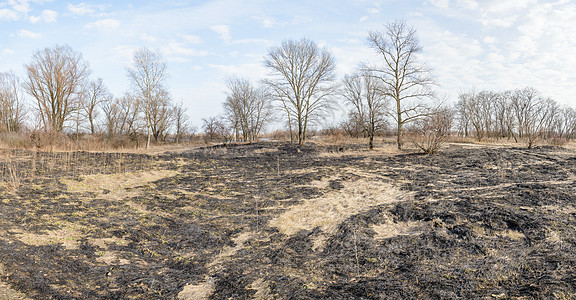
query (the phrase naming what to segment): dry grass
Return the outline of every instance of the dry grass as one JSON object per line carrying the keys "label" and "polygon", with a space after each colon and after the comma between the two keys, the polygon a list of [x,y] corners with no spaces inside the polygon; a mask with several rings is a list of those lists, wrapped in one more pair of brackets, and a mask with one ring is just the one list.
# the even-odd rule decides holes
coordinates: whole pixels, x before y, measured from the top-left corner
{"label": "dry grass", "polygon": [[[346,218],[366,210],[376,205],[401,201],[406,200],[406,195],[397,188],[390,184],[384,183],[374,178],[363,178],[354,182],[345,182],[343,189],[329,192],[321,197],[312,199],[307,199],[301,204],[292,207],[282,214],[269,222],[269,226],[278,227],[279,231],[287,235],[292,235],[301,230],[311,230],[317,227],[321,229],[325,236],[329,236],[335,232],[339,224],[343,222]],[[321,239],[315,242],[315,248],[322,248],[325,240]],[[327,183],[320,182],[312,183],[313,186],[327,186]]]}
{"label": "dry grass", "polygon": [[[240,250],[244,248],[244,243],[254,237],[254,233],[250,232],[243,232],[234,239],[233,238],[234,246],[230,247],[225,247],[207,266],[211,269],[211,273],[217,273],[221,271],[221,265]],[[208,276],[204,282],[195,285],[191,284],[185,286],[182,291],[178,295],[178,299],[186,300],[208,299],[214,289],[214,285],[212,277]]]}
{"label": "dry grass", "polygon": [[67,249],[72,250],[78,249],[79,245],[79,241],[82,236],[81,228],[73,224],[69,224],[69,226],[65,226],[59,229],[46,231],[45,233],[39,234],[27,232],[17,232],[16,235],[17,239],[23,243],[32,246],[44,246],[51,245],[60,244]]}
{"label": "dry grass", "polygon": [[390,220],[382,224],[373,225],[372,229],[376,232],[375,239],[382,240],[399,236],[404,235],[417,235],[425,232],[425,226],[430,226],[420,221],[400,222],[394,222]]}
{"label": "dry grass", "polygon": [[183,300],[199,300],[208,299],[214,289],[214,284],[211,279],[203,283],[196,285],[186,285],[183,289],[178,295],[178,299]]}
{"label": "dry grass", "polygon": [[[81,177],[81,180],[61,179],[61,182],[67,186],[68,191],[81,193],[85,192],[100,193],[107,198],[111,198],[120,199],[131,195],[126,189],[127,189],[150,184],[155,181],[165,178],[177,175],[178,171],[158,170],[154,170],[150,171],[143,171],[113,174],[101,174],[89,175]],[[132,193],[136,193],[134,190]]]}

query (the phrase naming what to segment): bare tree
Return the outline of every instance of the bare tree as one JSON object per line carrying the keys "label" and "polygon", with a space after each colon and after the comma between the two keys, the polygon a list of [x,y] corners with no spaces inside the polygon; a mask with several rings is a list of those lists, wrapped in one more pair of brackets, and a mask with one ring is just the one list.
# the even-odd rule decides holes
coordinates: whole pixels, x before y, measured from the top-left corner
{"label": "bare tree", "polygon": [[477,139],[480,140],[485,137],[498,138],[513,138],[516,142],[520,140],[526,142],[530,149],[539,138],[547,140],[561,138],[567,134],[571,134],[574,122],[571,116],[571,110],[560,106],[552,99],[542,97],[534,88],[527,87],[523,89],[500,92],[484,91],[478,93],[472,92],[460,94],[458,103],[456,105],[462,127],[465,120],[466,126],[470,126],[470,132],[475,134]]}
{"label": "bare tree", "polygon": [[408,27],[404,21],[396,21],[387,25],[384,31],[369,33],[368,41],[371,47],[378,51],[384,60],[384,64],[379,67],[366,67],[372,74],[381,80],[383,94],[394,100],[394,110],[391,114],[397,125],[397,145],[400,150],[403,144],[402,134],[404,125],[427,115],[428,109],[421,100],[433,97],[432,87],[435,83],[428,68],[423,64],[417,63],[417,56],[422,50],[414,28]]}
{"label": "bare tree", "polygon": [[311,122],[319,121],[333,108],[330,96],[336,92],[336,87],[333,83],[335,77],[334,72],[336,66],[334,56],[326,49],[320,49],[313,41],[306,39],[299,40],[286,40],[279,46],[270,48],[264,62],[265,66],[270,69],[270,79],[265,81],[274,97],[278,100],[286,115],[292,138],[293,126],[297,126],[297,138],[300,145],[305,144],[308,127]]}
{"label": "bare tree", "polygon": [[376,132],[385,128],[387,124],[385,117],[387,106],[387,99],[385,95],[380,92],[382,89],[378,80],[369,74],[346,75],[343,81],[343,87],[341,92],[348,105],[352,107],[358,122],[362,127],[369,139],[369,149],[373,150],[373,142]]}
{"label": "bare tree", "polygon": [[129,94],[125,94],[123,97],[111,99],[103,103],[103,109],[105,117],[105,125],[108,136],[119,135],[127,135],[133,137],[137,136],[142,127],[140,123],[141,117],[141,108],[140,110],[141,103],[139,99]]}
{"label": "bare tree", "polygon": [[228,95],[224,104],[225,114],[235,131],[237,140],[241,134],[242,140],[246,142],[251,142],[256,140],[268,121],[270,121],[272,114],[272,109],[269,99],[263,90],[253,86],[247,79],[232,76],[227,78],[226,82],[228,89]]}
{"label": "bare tree", "polygon": [[174,106],[173,111],[174,120],[175,140],[176,144],[179,144],[183,137],[190,129],[189,121],[189,117],[187,114],[187,109],[183,105],[182,100],[179,104]]}
{"label": "bare tree", "polygon": [[99,107],[102,103],[112,101],[113,96],[104,84],[102,78],[98,78],[97,80],[90,82],[87,86],[81,103],[83,112],[88,121],[91,134],[95,134],[96,130],[95,121],[99,114]]}
{"label": "bare tree", "polygon": [[80,101],[84,84],[90,73],[88,62],[83,61],[81,54],[73,50],[67,46],[58,46],[36,51],[30,64],[25,65],[27,77],[23,87],[27,92],[37,100],[37,107],[45,131],[54,132],[60,132],[63,130],[65,123],[73,117],[75,112],[80,108]]}
{"label": "bare tree", "polygon": [[229,143],[232,139],[232,133],[229,127],[226,125],[221,116],[214,117],[210,117],[203,120],[204,139],[206,143],[213,141],[219,141],[225,144]]}
{"label": "bare tree", "polygon": [[453,111],[447,108],[435,108],[428,115],[416,121],[414,128],[417,135],[414,140],[414,144],[426,154],[432,154],[438,151],[447,140],[449,138],[452,126],[453,116]]}
{"label": "bare tree", "polygon": [[146,148],[149,148],[152,132],[152,109],[154,101],[160,102],[164,100],[165,94],[164,82],[168,76],[166,72],[167,66],[162,54],[158,51],[152,51],[147,48],[140,48],[134,52],[133,63],[131,67],[127,69],[127,73],[137,97],[141,98],[143,103],[144,115],[146,123],[147,137]]}
{"label": "bare tree", "polygon": [[14,72],[8,72],[6,73],[0,73],[0,132],[6,132],[10,133],[19,131],[22,129],[25,113],[24,103],[22,97],[21,84],[19,79]]}
{"label": "bare tree", "polygon": [[171,102],[171,97],[169,93],[166,89],[162,88],[160,89],[156,89],[153,95],[152,100],[149,104],[148,113],[147,113],[149,121],[149,125],[153,136],[156,142],[160,141],[164,141],[168,133],[168,131],[173,119],[173,108]]}

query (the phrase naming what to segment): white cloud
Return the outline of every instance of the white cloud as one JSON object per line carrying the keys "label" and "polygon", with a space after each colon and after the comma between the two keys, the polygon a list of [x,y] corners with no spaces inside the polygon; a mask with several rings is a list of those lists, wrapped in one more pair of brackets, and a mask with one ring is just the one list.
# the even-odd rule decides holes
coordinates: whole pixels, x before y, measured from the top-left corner
{"label": "white cloud", "polygon": [[266,28],[271,28],[273,27],[275,23],[273,19],[269,18],[264,18],[262,22],[263,22],[263,26]]}
{"label": "white cloud", "polygon": [[448,9],[450,5],[450,0],[428,0],[428,2],[437,7],[443,9]]}
{"label": "white cloud", "polygon": [[506,1],[500,0],[484,0],[480,6],[480,8],[487,12],[492,13],[508,13],[511,11],[516,11],[520,10],[536,5],[538,1],[536,0],[510,0]]}
{"label": "white cloud", "polygon": [[483,42],[487,44],[494,44],[498,41],[497,40],[495,37],[491,36],[487,36],[483,38]]}
{"label": "white cloud", "polygon": [[21,30],[18,32],[18,36],[26,38],[34,38],[32,39],[40,38],[42,35],[39,33],[32,32],[27,30]]}
{"label": "white cloud", "polygon": [[203,42],[201,37],[196,35],[183,35],[182,38],[186,41],[193,44],[202,44]]}
{"label": "white cloud", "polygon": [[31,23],[34,24],[39,22],[42,21],[46,23],[56,23],[57,21],[58,14],[56,11],[50,10],[44,10],[40,16],[32,16],[28,18]]}
{"label": "white cloud", "polygon": [[480,22],[481,20],[482,25],[487,26],[501,27],[506,28],[510,27],[515,24],[518,18],[517,16],[511,16],[496,18],[487,17],[488,14],[484,14],[481,19]]}
{"label": "white cloud", "polygon": [[121,24],[119,20],[113,19],[103,19],[95,22],[89,23],[85,25],[86,30],[87,29],[94,29],[98,30],[111,31],[115,30],[119,28]]}
{"label": "white cloud", "polygon": [[200,51],[192,48],[188,48],[181,44],[182,43],[174,42],[169,42],[162,50],[162,52],[167,54],[167,56],[181,55],[188,56],[205,56],[209,54],[208,51]]}
{"label": "white cloud", "polygon": [[12,55],[17,53],[13,50],[9,49],[5,49],[2,51],[2,55]]}
{"label": "white cloud", "polygon": [[42,13],[42,18],[44,22],[49,23],[55,23],[57,20],[58,14],[56,11],[50,10],[44,10]]}
{"label": "white cloud", "polygon": [[472,10],[478,8],[479,5],[477,1],[473,0],[457,0],[458,5],[461,7],[465,9]]}
{"label": "white cloud", "polygon": [[97,7],[93,5],[90,5],[85,3],[81,3],[76,5],[72,4],[69,3],[67,7],[68,11],[69,11],[73,14],[81,16],[82,15],[88,15],[96,13],[97,9]]}
{"label": "white cloud", "polygon": [[15,11],[23,14],[27,14],[30,10],[30,6],[28,1],[26,0],[9,0],[8,3]]}
{"label": "white cloud", "polygon": [[229,26],[225,25],[213,25],[215,26],[211,26],[210,29],[220,35],[221,38],[225,41],[229,41],[231,40],[230,29],[229,31]]}
{"label": "white cloud", "polygon": [[359,21],[362,22],[364,22],[368,20],[370,18],[367,16],[362,16]]}
{"label": "white cloud", "polygon": [[367,9],[367,12],[371,14],[377,14],[381,11],[377,8],[369,8],[371,9]]}
{"label": "white cloud", "polygon": [[19,18],[19,14],[16,12],[12,10],[8,9],[0,9],[0,21],[17,21]]}
{"label": "white cloud", "polygon": [[262,22],[262,26],[265,28],[270,28],[275,27],[273,26],[277,24],[276,23],[273,18],[269,17],[256,16],[252,18],[254,19]]}

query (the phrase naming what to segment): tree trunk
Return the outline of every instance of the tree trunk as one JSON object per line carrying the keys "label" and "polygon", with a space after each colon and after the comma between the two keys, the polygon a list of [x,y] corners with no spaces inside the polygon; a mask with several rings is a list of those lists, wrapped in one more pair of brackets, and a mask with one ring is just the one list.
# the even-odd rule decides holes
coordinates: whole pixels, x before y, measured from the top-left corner
{"label": "tree trunk", "polygon": [[374,133],[372,132],[369,137],[369,150],[373,150],[374,146],[373,147]]}

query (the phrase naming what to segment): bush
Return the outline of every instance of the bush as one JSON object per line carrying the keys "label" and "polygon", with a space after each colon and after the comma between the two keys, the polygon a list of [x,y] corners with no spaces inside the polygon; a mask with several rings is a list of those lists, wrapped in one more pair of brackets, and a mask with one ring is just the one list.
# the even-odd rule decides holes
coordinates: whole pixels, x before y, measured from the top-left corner
{"label": "bush", "polygon": [[453,112],[447,108],[434,109],[428,116],[416,121],[414,127],[415,136],[413,142],[416,146],[426,154],[432,154],[438,151],[447,140],[449,138],[451,130],[453,117]]}

